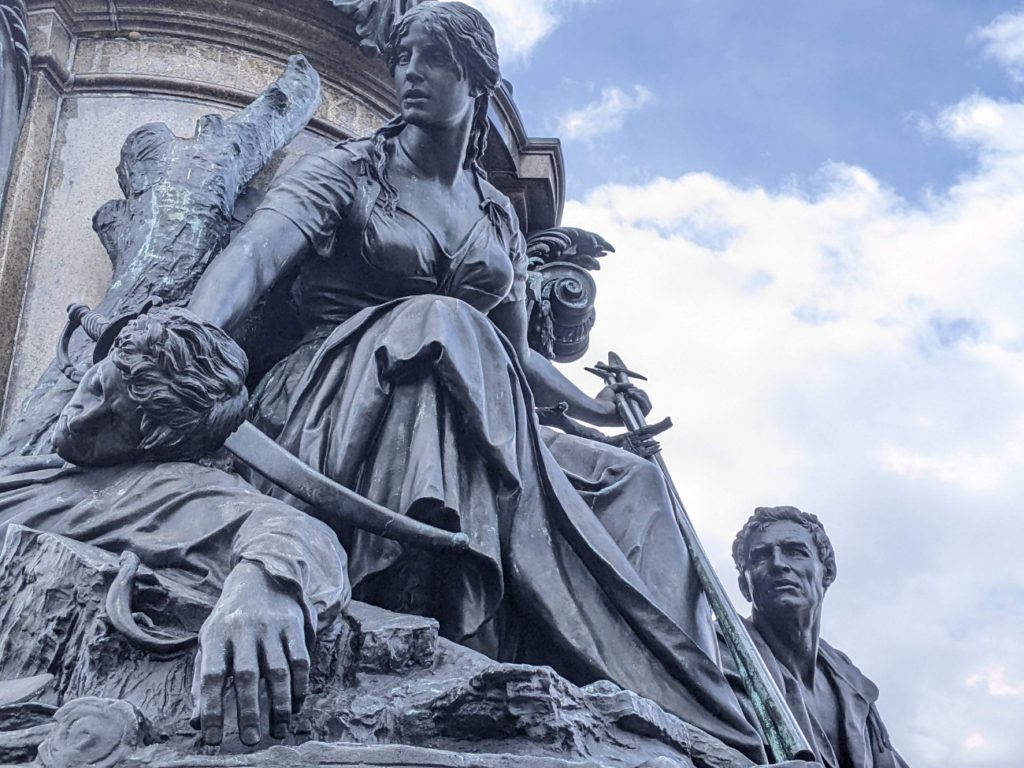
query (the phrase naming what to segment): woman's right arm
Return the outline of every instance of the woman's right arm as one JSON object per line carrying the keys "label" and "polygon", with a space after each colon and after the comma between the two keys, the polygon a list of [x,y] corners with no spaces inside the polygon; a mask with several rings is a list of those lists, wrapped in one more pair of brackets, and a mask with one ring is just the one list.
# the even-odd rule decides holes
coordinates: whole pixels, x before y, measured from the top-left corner
{"label": "woman's right arm", "polygon": [[247,316],[260,298],[283,274],[299,263],[309,250],[309,243],[306,236],[291,220],[272,210],[260,208],[235,236],[226,248],[217,255],[202,276],[194,292],[188,308],[202,318],[219,326],[229,333]]}

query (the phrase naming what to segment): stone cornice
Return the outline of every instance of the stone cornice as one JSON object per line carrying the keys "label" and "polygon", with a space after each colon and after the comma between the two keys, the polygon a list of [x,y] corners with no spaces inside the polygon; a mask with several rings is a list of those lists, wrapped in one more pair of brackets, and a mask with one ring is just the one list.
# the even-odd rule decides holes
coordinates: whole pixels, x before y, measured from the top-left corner
{"label": "stone cornice", "polygon": [[[390,75],[382,61],[362,53],[356,18],[328,0],[58,0],[26,0],[32,34],[33,68],[60,92],[69,95],[96,93],[147,93],[207,101],[240,109],[267,83],[290,55],[303,52],[322,77],[325,105],[310,124],[312,131],[334,140],[368,132],[397,110]],[[496,130],[485,163],[501,187],[516,201],[518,184],[531,188],[518,196],[524,221],[547,227],[559,223],[564,197],[564,167],[558,140],[529,138],[509,87],[504,83],[495,96],[491,117]],[[215,75],[198,64],[189,71],[181,71],[192,50],[202,53],[193,57],[197,62],[218,59]],[[373,0],[383,9],[411,4],[409,0]]]}
{"label": "stone cornice", "polygon": [[[48,11],[65,25],[74,38],[137,41],[141,39],[184,40],[221,46],[282,63],[293,53],[304,53],[327,84],[333,83],[358,93],[370,109],[382,114],[391,114],[396,107],[389,75],[383,64],[360,53],[354,25],[345,15],[320,0],[263,0],[256,2],[249,0],[28,0],[30,15],[41,15]],[[174,93],[181,80],[155,76],[128,84],[152,87],[159,93]],[[211,98],[225,98],[230,105],[244,104],[250,94],[238,94],[215,88],[208,89]],[[94,90],[104,85],[95,78],[86,78],[80,85]]]}

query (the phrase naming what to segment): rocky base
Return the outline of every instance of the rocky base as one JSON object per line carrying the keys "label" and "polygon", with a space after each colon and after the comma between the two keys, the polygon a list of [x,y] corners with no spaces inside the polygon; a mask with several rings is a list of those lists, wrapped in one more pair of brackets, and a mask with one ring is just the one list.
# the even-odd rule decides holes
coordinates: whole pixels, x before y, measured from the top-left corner
{"label": "rocky base", "polygon": [[[35,762],[43,766],[144,766],[159,767],[323,765],[452,768],[674,767],[745,768],[751,761],[648,701],[607,681],[577,688],[549,668],[502,664],[438,637],[438,626],[432,619],[396,614],[358,603],[318,638],[307,703],[283,742],[266,738],[258,748],[244,747],[233,728],[233,691],[228,687],[224,704],[228,726],[222,747],[206,748],[190,725],[193,652],[161,659],[131,646],[105,618],[105,594],[118,569],[115,555],[57,536],[11,527],[0,555],[0,593],[5,595],[0,618],[0,764]],[[172,631],[196,631],[211,606],[206,596],[183,590],[160,575],[140,572],[134,607]]]}

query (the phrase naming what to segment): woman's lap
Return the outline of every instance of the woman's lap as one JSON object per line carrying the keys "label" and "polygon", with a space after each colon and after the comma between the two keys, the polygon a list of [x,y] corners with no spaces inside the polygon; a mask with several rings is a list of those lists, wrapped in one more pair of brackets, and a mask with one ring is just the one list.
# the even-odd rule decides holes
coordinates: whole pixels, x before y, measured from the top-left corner
{"label": "woman's lap", "polygon": [[[548,433],[542,441],[528,388],[508,346],[484,315],[453,298],[417,297],[364,311],[335,330],[306,365],[289,363],[294,383],[273,382],[259,392],[287,393],[289,404],[277,440],[313,467],[390,508],[468,533],[473,554],[460,559],[405,552],[399,544],[356,531],[346,542],[355,592],[400,600],[397,606],[437,616],[445,635],[502,656],[525,655],[520,660],[551,664],[579,682],[607,677],[691,718],[707,698],[727,688],[705,647],[706,615],[659,476],[644,461],[613,448]],[[715,719],[700,719],[696,724],[714,730]]]}

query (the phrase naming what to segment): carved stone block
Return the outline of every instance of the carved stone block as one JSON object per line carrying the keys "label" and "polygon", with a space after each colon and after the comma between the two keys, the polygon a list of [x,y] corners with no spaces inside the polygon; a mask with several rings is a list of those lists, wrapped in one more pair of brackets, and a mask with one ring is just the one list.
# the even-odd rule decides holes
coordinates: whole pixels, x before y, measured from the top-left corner
{"label": "carved stone block", "polygon": [[[0,721],[0,749],[8,760],[28,759],[48,732],[41,754],[62,755],[67,746],[55,742],[79,731],[101,706],[88,697],[116,700],[126,716],[138,710],[138,727],[119,727],[131,744],[113,743],[108,747],[133,765],[148,766],[385,765],[485,768],[616,766],[635,768],[657,757],[664,766],[748,766],[750,762],[646,700],[607,682],[580,689],[545,667],[502,664],[438,637],[435,620],[396,614],[360,603],[318,636],[307,704],[283,743],[265,738],[258,751],[242,746],[234,730],[231,686],[226,691],[227,734],[219,750],[202,747],[190,726],[192,653],[162,659],[130,646],[105,616],[105,595],[117,571],[117,556],[65,538],[11,525],[0,553],[0,591],[8,597],[0,613],[0,682],[47,673],[53,675],[31,706],[60,705],[54,725],[44,726],[37,711]],[[133,605],[141,622],[144,615],[159,616],[160,625],[176,633],[195,632],[211,606],[208,598],[143,569],[138,575]],[[16,731],[27,724],[35,731]]]}

